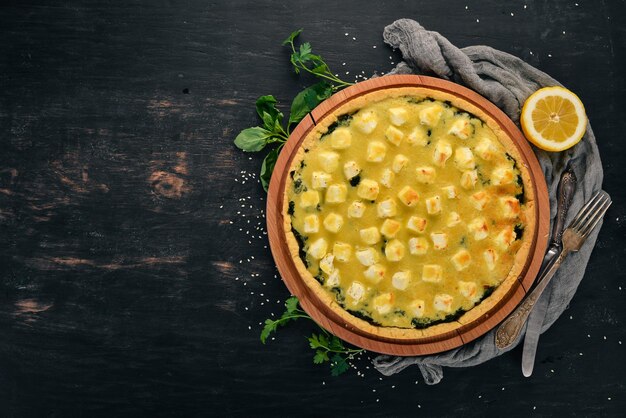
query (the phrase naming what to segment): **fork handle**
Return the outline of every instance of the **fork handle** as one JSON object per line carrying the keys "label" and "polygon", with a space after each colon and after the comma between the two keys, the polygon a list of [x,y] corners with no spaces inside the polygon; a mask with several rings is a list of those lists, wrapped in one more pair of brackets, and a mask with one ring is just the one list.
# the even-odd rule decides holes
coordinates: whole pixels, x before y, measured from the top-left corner
{"label": "fork handle", "polygon": [[497,349],[504,349],[512,345],[520,334],[523,327],[527,319],[535,304],[543,292],[553,276],[569,252],[567,249],[564,249],[545,272],[538,280],[538,284],[535,288],[503,323],[498,328],[495,335],[495,341]]}

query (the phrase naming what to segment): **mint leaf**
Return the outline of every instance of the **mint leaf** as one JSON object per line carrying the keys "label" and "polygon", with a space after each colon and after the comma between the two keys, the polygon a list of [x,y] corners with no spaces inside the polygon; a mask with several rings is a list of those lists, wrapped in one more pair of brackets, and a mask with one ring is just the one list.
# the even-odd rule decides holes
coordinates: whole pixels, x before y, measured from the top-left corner
{"label": "mint leaf", "polygon": [[242,130],[237,136],[234,142],[237,147],[246,152],[256,152],[262,150],[267,144],[269,139],[272,135],[272,132],[260,127],[253,127]]}
{"label": "mint leaf", "polygon": [[294,99],[292,103],[289,118],[289,125],[299,122],[320,103],[332,95],[332,87],[328,82],[322,81],[301,91]]}
{"label": "mint leaf", "polygon": [[268,153],[264,159],[261,167],[260,178],[263,187],[266,192],[268,189],[271,177],[273,171],[280,152],[280,147],[278,147],[273,149]]}

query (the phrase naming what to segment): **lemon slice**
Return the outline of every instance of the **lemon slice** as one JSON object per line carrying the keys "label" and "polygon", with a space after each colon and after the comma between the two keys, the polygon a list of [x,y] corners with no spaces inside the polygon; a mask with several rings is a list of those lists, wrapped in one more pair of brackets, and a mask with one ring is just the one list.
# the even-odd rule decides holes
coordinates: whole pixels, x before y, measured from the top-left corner
{"label": "lemon slice", "polygon": [[527,139],[540,148],[549,151],[563,151],[573,146],[581,140],[585,132],[587,124],[587,119],[584,107],[580,99],[572,91],[556,86],[543,88],[532,94],[525,102],[523,106],[520,120],[522,128]]}

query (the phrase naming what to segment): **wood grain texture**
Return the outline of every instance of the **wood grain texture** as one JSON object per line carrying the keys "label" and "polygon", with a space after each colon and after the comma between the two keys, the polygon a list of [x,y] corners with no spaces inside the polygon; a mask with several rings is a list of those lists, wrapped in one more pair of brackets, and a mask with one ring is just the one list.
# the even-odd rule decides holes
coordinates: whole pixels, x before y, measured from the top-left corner
{"label": "wood grain texture", "polygon": [[[626,108],[626,5],[621,1],[427,1],[335,2],[297,1],[214,1],[6,0],[0,6],[0,413],[1,417],[222,416],[346,415],[395,416],[620,416],[626,408],[626,331],[625,276],[626,266],[625,145],[619,133],[626,130],[621,110]],[[258,339],[263,319],[281,314],[288,292],[277,274],[265,233],[265,194],[256,180],[263,154],[243,154],[231,144],[240,130],[259,123],[252,104],[261,95],[274,94],[286,114],[293,97],[314,79],[293,74],[282,41],[293,29],[304,28],[303,36],[343,79],[388,72],[401,57],[382,43],[383,27],[402,17],[413,18],[461,47],[483,43],[515,55],[557,79],[581,97],[595,132],[605,168],[605,188],[614,198],[584,279],[564,316],[541,338],[534,376],[526,380],[519,371],[520,350],[468,369],[447,369],[441,385],[425,387],[416,366],[382,381],[365,356],[346,375],[332,379],[326,366],[313,365],[306,337],[318,329],[308,321],[291,322],[263,346]]]}
{"label": "wood grain texture", "polygon": [[[376,78],[361,82],[337,93],[317,106],[292,132],[277,161],[268,192],[267,207],[267,227],[270,246],[279,271],[290,292],[298,297],[302,306],[316,322],[342,339],[367,350],[385,354],[405,356],[434,354],[456,348],[485,334],[512,312],[526,294],[537,274],[547,247],[550,208],[547,189],[541,168],[528,143],[519,130],[508,117],[487,99],[464,87],[448,81],[426,76],[396,75]],[[286,241],[283,214],[285,186],[293,159],[305,138],[314,127],[350,101],[376,91],[404,87],[421,87],[455,96],[474,106],[493,120],[506,134],[523,157],[519,163],[529,168],[533,200],[537,202],[532,208],[534,222],[529,254],[514,285],[503,295],[500,301],[482,315],[468,320],[463,317],[459,319],[459,328],[439,334],[412,338],[391,338],[376,332],[369,332],[349,323],[335,312],[308,287],[296,267]]]}

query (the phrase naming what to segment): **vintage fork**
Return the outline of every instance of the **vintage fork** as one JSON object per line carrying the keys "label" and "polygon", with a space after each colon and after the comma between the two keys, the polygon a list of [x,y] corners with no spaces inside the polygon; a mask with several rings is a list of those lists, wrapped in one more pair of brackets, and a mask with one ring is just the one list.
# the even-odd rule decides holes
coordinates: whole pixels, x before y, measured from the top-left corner
{"label": "vintage fork", "polygon": [[577,252],[594,228],[603,217],[606,211],[612,203],[609,195],[601,190],[595,194],[589,202],[583,206],[567,229],[563,232],[562,239],[563,249],[551,266],[539,279],[537,286],[506,320],[497,328],[495,339],[496,345],[500,350],[509,347],[518,337],[532,309],[561,263],[570,252]]}

